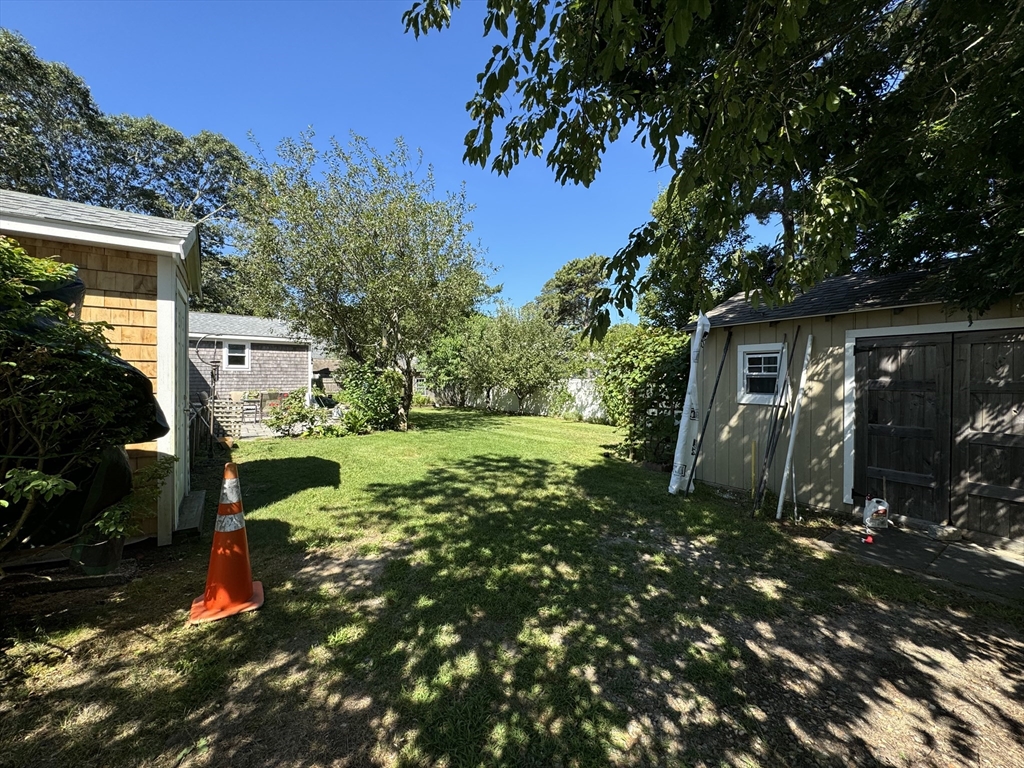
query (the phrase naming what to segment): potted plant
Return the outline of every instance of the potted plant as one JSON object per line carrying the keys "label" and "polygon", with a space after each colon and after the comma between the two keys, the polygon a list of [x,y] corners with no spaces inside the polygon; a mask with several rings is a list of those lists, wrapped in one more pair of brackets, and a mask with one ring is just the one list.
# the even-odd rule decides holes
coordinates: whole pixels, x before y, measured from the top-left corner
{"label": "potted plant", "polygon": [[126,538],[139,530],[138,521],[154,514],[156,502],[166,479],[172,470],[176,457],[164,457],[151,464],[136,471],[133,477],[133,489],[124,499],[107,507],[100,514],[83,532],[76,542],[71,555],[72,564],[87,575],[100,575],[113,571],[120,563]]}

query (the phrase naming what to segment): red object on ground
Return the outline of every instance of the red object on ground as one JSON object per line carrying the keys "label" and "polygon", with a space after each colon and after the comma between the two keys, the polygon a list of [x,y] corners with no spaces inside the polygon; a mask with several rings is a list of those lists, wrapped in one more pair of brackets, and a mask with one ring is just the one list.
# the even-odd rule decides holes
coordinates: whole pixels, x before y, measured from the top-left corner
{"label": "red object on ground", "polygon": [[870,544],[874,543],[873,542],[873,536],[869,535],[868,535],[862,539],[863,543]]}
{"label": "red object on ground", "polygon": [[264,603],[264,593],[262,583],[252,581],[251,569],[237,467],[235,463],[226,463],[213,541],[205,593],[192,602],[189,623],[212,621],[259,608]]}

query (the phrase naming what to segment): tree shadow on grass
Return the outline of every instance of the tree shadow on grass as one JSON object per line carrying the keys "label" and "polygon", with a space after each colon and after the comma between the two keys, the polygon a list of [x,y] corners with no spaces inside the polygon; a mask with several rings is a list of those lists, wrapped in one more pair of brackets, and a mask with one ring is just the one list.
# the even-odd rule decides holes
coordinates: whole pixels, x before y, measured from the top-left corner
{"label": "tree shadow on grass", "polygon": [[[250,527],[254,575],[269,586],[262,610],[210,625],[183,628],[185,610],[205,571],[204,552],[191,551],[172,568],[136,583],[124,601],[86,619],[74,644],[57,651],[38,641],[18,664],[65,675],[41,697],[6,693],[0,728],[0,753],[13,764],[152,765],[552,765],[885,764],[899,761],[875,751],[876,734],[863,730],[881,712],[896,712],[907,735],[907,757],[923,764],[978,761],[985,739],[1019,755],[1022,665],[1020,633],[940,607],[899,606],[893,586],[875,569],[799,547],[780,528],[746,518],[742,511],[709,497],[683,500],[666,497],[663,478],[613,460],[582,468],[541,459],[480,455],[429,471],[416,481],[371,485],[361,499],[327,508],[339,529],[388,530],[405,545],[382,556],[369,579],[344,582],[351,555],[338,554],[339,569],[328,569],[330,552],[311,569],[298,567],[301,550],[286,522],[256,517]],[[981,694],[942,676],[959,664],[967,674],[986,661],[1001,673]],[[130,653],[103,652],[95,631],[114,644],[147,635]],[[42,640],[62,618],[44,616]]]}
{"label": "tree shadow on grass", "polygon": [[334,489],[339,487],[341,480],[341,467],[338,462],[314,456],[301,456],[252,460],[239,465],[239,478],[246,511],[252,511],[275,504],[303,491],[318,488]]}
{"label": "tree shadow on grass", "polygon": [[[663,479],[614,460],[582,471],[545,461],[482,455],[430,473],[420,481],[371,487],[379,506],[389,509],[419,508],[427,514],[396,521],[416,551],[389,563],[379,585],[386,604],[332,648],[330,667],[365,679],[377,706],[389,713],[388,743],[410,763],[590,764],[749,761],[755,764],[882,764],[893,755],[876,756],[865,722],[883,723],[897,707],[910,743],[887,747],[972,762],[980,755],[979,720],[994,725],[1006,745],[1021,745],[1011,703],[1022,681],[1021,637],[988,637],[986,624],[951,611],[907,606],[901,610],[863,598],[872,592],[892,601],[907,596],[881,572],[800,547],[775,526],[749,520],[737,508],[706,497],[667,504]],[[994,661],[1008,684],[986,701],[968,701],[940,670],[950,655],[963,666]],[[349,510],[340,516],[341,525],[366,525],[365,511]]]}

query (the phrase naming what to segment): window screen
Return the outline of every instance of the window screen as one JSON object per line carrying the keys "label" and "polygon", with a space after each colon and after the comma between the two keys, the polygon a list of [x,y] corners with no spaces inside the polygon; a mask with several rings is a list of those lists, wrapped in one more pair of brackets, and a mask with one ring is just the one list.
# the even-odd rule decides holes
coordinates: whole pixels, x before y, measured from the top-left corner
{"label": "window screen", "polygon": [[247,366],[247,344],[228,344],[227,346],[227,358],[226,367],[241,367],[243,368]]}
{"label": "window screen", "polygon": [[779,368],[779,354],[754,353],[745,355],[745,368],[746,392],[753,394],[775,394]]}

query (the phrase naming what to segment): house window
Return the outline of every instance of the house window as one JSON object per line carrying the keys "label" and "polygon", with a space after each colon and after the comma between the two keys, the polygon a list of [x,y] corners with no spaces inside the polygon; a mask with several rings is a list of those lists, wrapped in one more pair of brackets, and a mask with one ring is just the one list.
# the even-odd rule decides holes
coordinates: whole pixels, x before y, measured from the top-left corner
{"label": "house window", "polygon": [[785,354],[780,344],[739,345],[737,367],[738,374],[737,391],[737,402],[743,404],[760,404],[769,405],[774,404],[781,374],[785,368]]}
{"label": "house window", "polygon": [[237,343],[226,343],[224,347],[224,369],[248,369],[250,348],[248,343],[235,342]]}

